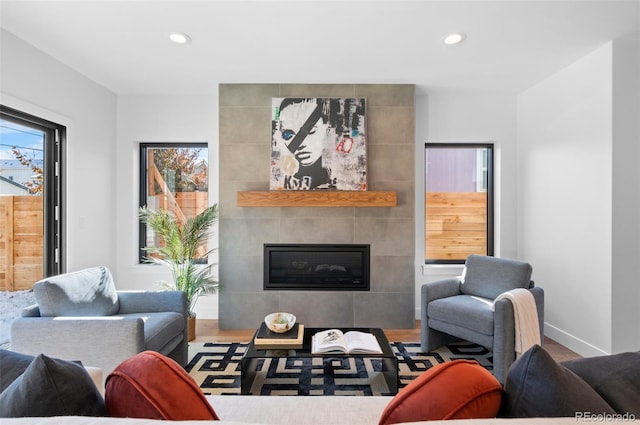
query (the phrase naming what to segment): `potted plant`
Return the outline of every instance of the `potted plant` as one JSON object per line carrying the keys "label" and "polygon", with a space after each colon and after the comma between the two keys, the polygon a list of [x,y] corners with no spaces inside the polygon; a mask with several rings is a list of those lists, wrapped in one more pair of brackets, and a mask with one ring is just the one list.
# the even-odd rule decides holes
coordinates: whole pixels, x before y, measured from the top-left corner
{"label": "potted plant", "polygon": [[[211,232],[211,228],[218,218],[218,206],[214,204],[195,216],[188,219],[182,224],[177,221],[173,214],[164,210],[151,210],[146,207],[139,208],[139,219],[153,230],[159,239],[159,246],[143,248],[148,254],[145,259],[151,263],[159,264],[168,267],[172,273],[173,283],[163,285],[169,289],[184,291],[187,299],[189,340],[193,340],[195,336],[195,314],[193,310],[199,296],[215,293],[220,283],[213,278],[210,271],[212,264],[207,263],[208,256],[214,249],[210,249],[198,256],[198,252],[207,240]],[[198,258],[204,259],[204,264],[198,263]]]}

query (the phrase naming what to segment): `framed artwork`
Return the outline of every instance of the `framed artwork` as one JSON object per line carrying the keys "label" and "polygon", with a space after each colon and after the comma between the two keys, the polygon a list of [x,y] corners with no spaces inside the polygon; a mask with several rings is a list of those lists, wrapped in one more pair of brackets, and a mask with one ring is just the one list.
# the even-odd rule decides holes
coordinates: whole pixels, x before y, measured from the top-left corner
{"label": "framed artwork", "polygon": [[362,191],[367,189],[366,136],[366,111],[364,98],[272,98],[272,128],[270,190],[335,190]]}

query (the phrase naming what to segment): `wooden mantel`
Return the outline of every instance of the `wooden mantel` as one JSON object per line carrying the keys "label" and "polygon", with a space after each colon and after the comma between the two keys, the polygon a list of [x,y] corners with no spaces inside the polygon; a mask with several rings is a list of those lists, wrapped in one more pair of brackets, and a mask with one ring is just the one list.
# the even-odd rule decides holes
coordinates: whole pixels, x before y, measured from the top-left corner
{"label": "wooden mantel", "polygon": [[283,191],[242,191],[237,193],[237,204],[241,207],[393,207],[397,206],[396,192],[388,191],[324,191],[320,190],[314,191]]}

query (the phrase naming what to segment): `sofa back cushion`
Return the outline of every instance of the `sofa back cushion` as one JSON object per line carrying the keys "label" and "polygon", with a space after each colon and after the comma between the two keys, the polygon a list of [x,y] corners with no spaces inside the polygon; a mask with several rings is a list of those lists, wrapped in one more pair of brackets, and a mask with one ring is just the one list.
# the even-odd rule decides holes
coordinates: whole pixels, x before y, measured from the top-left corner
{"label": "sofa back cushion", "polygon": [[579,376],[588,384],[613,408],[620,414],[634,415],[636,418],[640,418],[640,351],[635,352],[626,352],[617,354],[587,358],[583,358],[562,362],[561,365],[572,371]]}
{"label": "sofa back cushion", "polygon": [[145,351],[126,360],[116,367],[106,379],[105,400],[109,416],[166,420],[218,420],[217,415],[196,383],[182,367],[172,359],[153,351]]}
{"label": "sofa back cushion", "polygon": [[[28,366],[0,393],[0,417],[24,417],[75,416],[104,416],[106,412],[104,399],[90,376],[83,366],[78,363],[49,357],[43,354],[32,358]],[[3,358],[17,366],[20,370],[23,366],[26,357],[20,358],[14,356]]]}
{"label": "sofa back cushion", "polygon": [[513,363],[509,370],[505,383],[503,402],[501,408],[500,416],[521,418],[536,417],[573,417],[579,420],[581,414],[595,413],[600,414],[616,414],[615,410],[586,382],[570,370],[559,364],[539,345],[534,345]]}
{"label": "sofa back cushion", "polygon": [[532,268],[530,264],[515,260],[478,255],[473,254],[468,257],[465,264],[465,270],[462,283],[459,288],[463,294],[475,296],[490,299],[495,299],[499,294],[513,289],[522,288],[529,288],[531,281]]}
{"label": "sofa back cushion", "polygon": [[63,274],[46,278],[36,283],[33,288],[36,301],[40,310],[40,315],[44,317],[67,316],[107,316],[116,314],[119,309],[118,297],[111,273],[106,267],[100,266]]}

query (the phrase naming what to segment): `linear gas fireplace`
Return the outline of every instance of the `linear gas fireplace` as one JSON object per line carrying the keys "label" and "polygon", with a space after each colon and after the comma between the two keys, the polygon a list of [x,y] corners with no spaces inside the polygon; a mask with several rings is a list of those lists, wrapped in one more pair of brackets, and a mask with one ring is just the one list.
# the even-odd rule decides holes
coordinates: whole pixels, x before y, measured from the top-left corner
{"label": "linear gas fireplace", "polygon": [[264,290],[329,290],[368,291],[370,287],[369,273],[370,257],[370,246],[366,244],[264,244]]}

